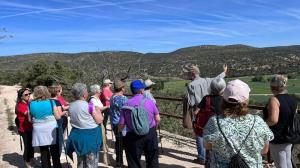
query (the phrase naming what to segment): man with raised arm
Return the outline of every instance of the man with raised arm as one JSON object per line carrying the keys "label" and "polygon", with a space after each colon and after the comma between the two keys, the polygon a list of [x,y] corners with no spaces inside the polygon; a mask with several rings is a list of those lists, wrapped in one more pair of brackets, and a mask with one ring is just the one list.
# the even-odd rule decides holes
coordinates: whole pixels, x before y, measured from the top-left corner
{"label": "man with raised arm", "polygon": [[[201,101],[204,96],[209,95],[211,91],[210,86],[212,81],[217,78],[223,78],[226,76],[227,70],[227,65],[223,65],[223,72],[221,73],[217,76],[213,78],[204,78],[200,77],[200,71],[198,67],[194,65],[187,65],[183,67],[183,71],[188,74],[187,75],[188,79],[192,81],[187,85],[187,111],[184,111],[184,121],[183,126],[187,128],[192,128],[194,115],[193,114],[197,106]],[[197,144],[201,144],[202,145],[197,145],[198,157],[193,161],[200,164],[204,164],[206,156],[205,155],[205,150],[203,146],[203,138],[199,137],[201,138],[196,138],[196,140]],[[186,119],[189,118],[191,119]]]}

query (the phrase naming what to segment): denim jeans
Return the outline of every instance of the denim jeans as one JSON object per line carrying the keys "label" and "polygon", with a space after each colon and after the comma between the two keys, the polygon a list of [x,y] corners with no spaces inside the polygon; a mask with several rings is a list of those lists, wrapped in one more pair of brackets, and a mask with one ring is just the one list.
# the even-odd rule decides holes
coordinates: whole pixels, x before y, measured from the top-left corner
{"label": "denim jeans", "polygon": [[203,137],[201,136],[196,136],[196,142],[198,155],[198,159],[201,160],[205,161],[206,155],[206,149],[204,147],[203,141]]}
{"label": "denim jeans", "polygon": [[78,161],[77,168],[97,168],[98,166],[98,160],[99,154],[97,153],[91,153],[87,154],[83,156],[78,156],[77,159]]}

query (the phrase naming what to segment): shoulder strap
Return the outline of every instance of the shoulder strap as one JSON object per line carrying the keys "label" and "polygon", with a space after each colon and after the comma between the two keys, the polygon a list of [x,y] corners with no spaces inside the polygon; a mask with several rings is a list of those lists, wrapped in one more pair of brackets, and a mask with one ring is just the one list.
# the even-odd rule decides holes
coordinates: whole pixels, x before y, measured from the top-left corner
{"label": "shoulder strap", "polygon": [[130,106],[122,106],[122,108],[120,109],[127,110],[131,110],[131,111],[135,109],[134,107]]}
{"label": "shoulder strap", "polygon": [[217,124],[220,131],[222,135],[225,139],[226,143],[233,149],[237,151],[237,154],[239,154],[241,149],[243,148],[244,145],[247,139],[251,132],[254,127],[256,121],[256,117],[254,116],[253,115],[254,119],[253,124],[245,139],[244,139],[240,148],[240,149],[236,150],[238,149],[235,149],[235,147],[230,145],[229,141],[226,137],[220,126],[219,119],[219,115],[216,116],[217,120]]}
{"label": "shoulder strap", "polygon": [[209,111],[211,107],[211,97],[210,96],[206,96],[206,103],[205,101],[206,104],[205,105],[206,111]]}
{"label": "shoulder strap", "polygon": [[140,103],[139,105],[140,107],[144,107],[144,104],[147,98],[143,98]]}
{"label": "shoulder strap", "polygon": [[50,99],[49,99],[51,107],[52,113],[54,113],[53,108],[53,102],[52,101],[54,100]]}
{"label": "shoulder strap", "polygon": [[90,98],[89,96],[88,102],[90,102],[94,97],[92,95]]}

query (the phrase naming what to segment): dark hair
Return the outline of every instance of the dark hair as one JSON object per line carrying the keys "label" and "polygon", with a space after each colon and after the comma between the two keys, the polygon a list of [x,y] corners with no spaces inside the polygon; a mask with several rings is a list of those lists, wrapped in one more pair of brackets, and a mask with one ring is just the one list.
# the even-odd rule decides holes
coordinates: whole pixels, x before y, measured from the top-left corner
{"label": "dark hair", "polygon": [[148,86],[150,87],[146,87],[145,90],[148,90],[152,88],[152,86]]}
{"label": "dark hair", "polygon": [[132,94],[137,94],[141,93],[142,89],[134,89],[131,87],[130,87]]}
{"label": "dark hair", "polygon": [[17,91],[17,102],[18,104],[21,100],[22,102],[22,97],[24,92],[26,91],[30,91],[30,89],[28,88],[23,88]]}
{"label": "dark hair", "polygon": [[126,86],[119,88],[114,88],[114,92],[119,92]]}
{"label": "dark hair", "polygon": [[48,87],[48,92],[49,90],[50,95],[52,98],[57,96],[58,94],[58,92],[60,89],[59,85],[53,85]]}
{"label": "dark hair", "polygon": [[244,116],[248,114],[248,101],[240,103],[235,103],[235,104],[227,102],[223,99],[221,102],[221,109],[223,112],[225,116],[236,116],[234,117]]}

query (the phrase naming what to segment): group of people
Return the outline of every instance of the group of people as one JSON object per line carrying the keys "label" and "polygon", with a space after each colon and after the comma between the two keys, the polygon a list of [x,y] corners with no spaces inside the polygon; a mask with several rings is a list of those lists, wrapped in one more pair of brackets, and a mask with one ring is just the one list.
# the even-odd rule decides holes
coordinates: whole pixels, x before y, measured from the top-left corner
{"label": "group of people", "polygon": [[276,168],[293,168],[291,153],[292,144],[285,136],[293,121],[294,116],[297,112],[297,100],[287,93],[287,78],[283,75],[275,75],[270,78],[270,89],[273,94],[270,98],[261,116],[250,114],[248,108],[250,88],[246,83],[238,79],[230,81],[227,84],[223,78],[226,76],[227,66],[223,65],[224,70],[221,74],[214,78],[200,78],[200,69],[196,66],[185,66],[184,70],[191,81],[187,87],[188,96],[187,101],[188,106],[184,118],[191,118],[190,124],[184,119],[184,126],[188,128],[193,128],[196,135],[196,142],[198,155],[194,162],[204,165],[211,168],[226,168],[232,166],[233,162],[242,159],[247,166],[251,168],[263,168],[262,154],[266,154],[270,151],[270,160],[274,161]]}
{"label": "group of people", "polygon": [[[89,89],[90,96],[86,85],[82,83],[77,83],[72,86],[72,92],[74,99],[70,104],[61,97],[62,89],[61,85],[43,86],[36,86],[33,91],[33,100],[30,99],[31,90],[27,88],[18,90],[18,98],[16,106],[17,121],[18,130],[23,139],[24,145],[24,152],[23,156],[26,167],[33,167],[34,147],[39,147],[41,158],[41,166],[44,168],[51,168],[51,159],[54,168],[58,168],[62,167],[60,157],[63,151],[72,159],[74,151],[77,155],[77,167],[82,168],[94,168],[98,167],[99,152],[103,145],[103,134],[102,129],[106,130],[107,121],[110,119],[111,126],[116,138],[115,144],[116,162],[115,167],[123,167],[123,152],[125,148],[128,167],[137,168],[142,167],[140,162],[142,153],[146,156],[146,163],[147,167],[159,167],[158,156],[158,144],[156,128],[160,120],[159,112],[152,94],[151,93],[152,87],[155,83],[148,79],[144,82],[140,80],[133,80],[130,84],[130,89],[133,96],[129,99],[124,95],[126,88],[126,83],[120,80],[112,81],[108,79],[103,81],[102,89],[98,84],[91,85]],[[134,132],[135,126],[132,122],[132,117],[130,109],[126,108],[123,109],[123,106],[134,108],[141,105],[146,112],[149,130],[142,136]],[[69,116],[72,129],[67,139],[66,145],[64,145],[64,134],[68,121]]]}
{"label": "group of people", "polygon": [[[74,151],[77,155],[77,168],[93,168],[98,166],[99,152],[103,146],[102,140],[106,130],[106,126],[109,119],[116,139],[115,143],[116,167],[123,167],[123,151],[125,150],[126,157],[129,168],[141,168],[141,154],[145,155],[147,168],[159,168],[158,149],[158,141],[156,129],[160,120],[159,110],[152,94],[152,87],[155,83],[148,79],[144,81],[134,79],[129,85],[133,97],[128,98],[124,95],[126,91],[126,82],[119,80],[112,81],[106,78],[101,86],[97,84],[92,85],[88,88],[84,83],[77,83],[72,86],[73,101],[69,103],[62,98],[62,86],[57,84],[48,87],[44,86],[36,86],[33,91],[33,100],[30,100],[30,89],[19,89],[16,110],[18,125],[18,130],[23,139],[24,145],[24,152],[23,157],[27,168],[32,166],[34,154],[34,147],[39,147],[41,155],[41,164],[43,168],[51,168],[50,157],[54,168],[61,168],[60,157],[63,150],[71,159]],[[193,128],[195,132],[198,156],[194,161],[211,168],[225,168],[230,166],[233,157],[238,155],[249,167],[263,168],[262,154],[269,153],[277,168],[292,168],[291,153],[292,144],[284,138],[286,132],[297,110],[297,101],[287,93],[287,78],[282,75],[274,75],[270,80],[270,87],[273,94],[265,108],[262,116],[250,114],[248,108],[250,89],[246,83],[238,79],[230,81],[226,84],[224,79],[227,72],[227,66],[223,65],[223,72],[214,78],[201,78],[198,66],[185,66],[184,70],[191,81],[187,86],[187,114],[191,119],[190,123],[184,123],[184,127]],[[72,129],[64,146],[64,136],[67,126],[69,117]],[[146,116],[143,121],[143,111]]]}
{"label": "group of people", "polygon": [[15,112],[17,116],[16,121],[19,133],[22,137],[24,145],[24,151],[23,156],[25,163],[26,167],[32,167],[34,163],[33,161],[34,155],[34,147],[39,147],[41,155],[41,159],[42,167],[46,168],[51,167],[50,156],[50,152],[52,157],[53,167],[61,168],[60,157],[62,150],[63,133],[67,127],[68,120],[66,115],[68,108],[68,103],[61,95],[62,91],[62,87],[59,85],[54,85],[48,88],[44,86],[39,86],[35,87],[33,94],[34,98],[35,99],[31,100],[30,95],[30,89],[26,88],[18,90],[16,107]]}

